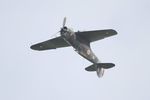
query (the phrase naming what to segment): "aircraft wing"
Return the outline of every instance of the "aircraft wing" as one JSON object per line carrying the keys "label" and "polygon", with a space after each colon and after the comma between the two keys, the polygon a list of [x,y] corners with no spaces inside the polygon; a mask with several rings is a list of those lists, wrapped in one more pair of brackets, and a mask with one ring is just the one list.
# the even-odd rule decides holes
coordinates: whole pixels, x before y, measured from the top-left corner
{"label": "aircraft wing", "polygon": [[75,33],[89,42],[93,42],[98,40],[103,39],[107,37],[109,37],[117,34],[118,33],[114,30],[112,29],[109,29],[105,30],[99,30],[89,31],[77,32]]}
{"label": "aircraft wing", "polygon": [[55,38],[39,43],[36,44],[31,46],[30,48],[34,50],[42,51],[43,50],[55,49],[58,48],[71,46],[60,36]]}

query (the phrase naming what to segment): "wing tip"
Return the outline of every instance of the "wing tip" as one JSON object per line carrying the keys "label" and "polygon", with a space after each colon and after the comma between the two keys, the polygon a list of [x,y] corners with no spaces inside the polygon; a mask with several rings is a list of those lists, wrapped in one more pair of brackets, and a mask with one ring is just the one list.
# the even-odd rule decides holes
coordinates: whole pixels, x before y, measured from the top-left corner
{"label": "wing tip", "polygon": [[40,44],[36,44],[29,47],[33,50],[35,50],[39,51],[44,50],[43,46]]}
{"label": "wing tip", "polygon": [[112,29],[113,35],[117,35],[118,34],[116,30]]}
{"label": "wing tip", "polygon": [[39,49],[37,49],[35,45],[31,45],[33,46],[30,46],[30,49],[34,50],[38,50],[39,51]]}
{"label": "wing tip", "polygon": [[55,47],[49,48],[51,47],[46,47],[40,44],[36,44],[31,46],[30,45],[30,49],[39,51],[52,49],[57,49]]}

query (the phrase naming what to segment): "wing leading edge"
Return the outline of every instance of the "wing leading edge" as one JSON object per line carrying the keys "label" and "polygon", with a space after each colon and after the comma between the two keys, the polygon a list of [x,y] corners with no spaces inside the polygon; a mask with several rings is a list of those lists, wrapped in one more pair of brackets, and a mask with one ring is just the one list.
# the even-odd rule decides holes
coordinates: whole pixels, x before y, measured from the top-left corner
{"label": "wing leading edge", "polygon": [[[116,31],[112,29],[107,29],[109,30],[97,30],[91,31],[75,32],[76,36],[77,35],[83,39],[84,39],[89,42],[93,42],[98,40],[103,39],[107,37],[109,37],[117,34],[117,33]],[[71,46],[60,36],[40,43],[38,43],[36,44],[31,46],[30,48],[34,50],[42,51],[43,50],[55,49],[58,48]]]}
{"label": "wing leading edge", "polygon": [[63,38],[59,36],[59,37],[54,38],[43,42],[39,43],[36,44],[31,46],[30,48],[34,50],[42,51],[43,50],[56,49],[57,48],[66,47],[70,46]]}
{"label": "wing leading edge", "polygon": [[77,35],[85,39],[89,42],[93,42],[98,40],[103,39],[107,37],[109,37],[117,34],[118,33],[114,30],[112,29],[109,29],[105,30],[98,30],[90,31],[76,32]]}

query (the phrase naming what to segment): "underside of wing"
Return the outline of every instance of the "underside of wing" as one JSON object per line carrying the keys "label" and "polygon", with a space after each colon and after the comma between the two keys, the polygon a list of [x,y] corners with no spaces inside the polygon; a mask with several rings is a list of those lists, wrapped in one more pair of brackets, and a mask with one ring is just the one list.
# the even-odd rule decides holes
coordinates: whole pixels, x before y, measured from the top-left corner
{"label": "underside of wing", "polygon": [[40,50],[38,51],[45,50],[54,49],[64,47],[66,47],[71,46],[61,37],[57,37],[52,39],[39,43],[36,44],[31,46],[31,49],[36,50]]}
{"label": "underside of wing", "polygon": [[90,31],[76,32],[77,35],[86,40],[89,42],[93,42],[98,40],[103,39],[107,37],[109,37],[117,34],[118,33],[114,30],[112,29],[109,29],[105,30],[98,30]]}

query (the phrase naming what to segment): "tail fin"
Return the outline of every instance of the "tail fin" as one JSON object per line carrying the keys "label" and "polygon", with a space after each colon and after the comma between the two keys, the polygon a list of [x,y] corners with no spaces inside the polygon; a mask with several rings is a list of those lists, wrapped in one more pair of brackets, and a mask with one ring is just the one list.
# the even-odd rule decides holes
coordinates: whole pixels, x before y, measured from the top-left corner
{"label": "tail fin", "polygon": [[102,77],[104,73],[104,69],[108,69],[114,67],[116,65],[112,63],[97,63],[99,64],[94,64],[89,66],[86,68],[85,69],[85,70],[90,72],[95,71],[97,72],[97,76],[100,77]]}

